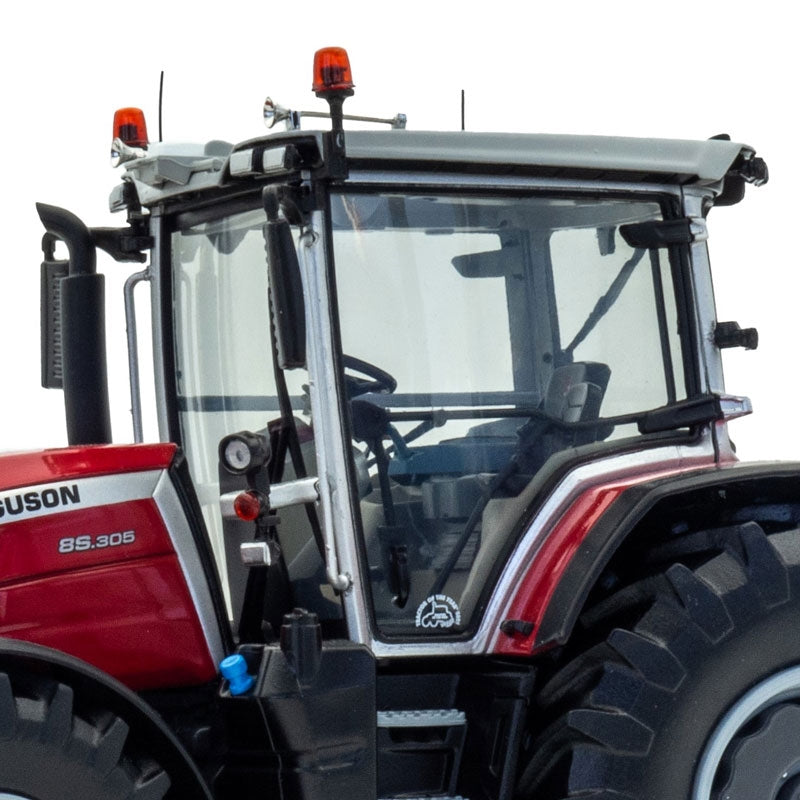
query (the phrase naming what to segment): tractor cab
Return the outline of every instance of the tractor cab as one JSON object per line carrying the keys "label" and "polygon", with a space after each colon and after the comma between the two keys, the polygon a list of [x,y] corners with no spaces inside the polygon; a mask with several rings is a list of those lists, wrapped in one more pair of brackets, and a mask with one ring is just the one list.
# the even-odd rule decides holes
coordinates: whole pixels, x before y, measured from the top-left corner
{"label": "tractor cab", "polygon": [[[2,797],[117,797],[296,798],[530,800],[599,797],[708,800],[800,797],[800,754],[792,736],[800,714],[800,649],[791,632],[800,610],[800,464],[738,464],[726,422],[751,410],[748,399],[725,394],[720,350],[757,345],[757,331],[716,320],[706,242],[709,209],[741,200],[746,183],[766,182],[766,166],[750,147],[721,137],[703,141],[406,130],[399,114],[382,130],[353,130],[343,110],[354,85],[345,52],[334,47],[316,53],[313,90],[328,102],[330,129],[306,130],[302,118],[320,116],[265,103],[265,120],[288,128],[233,145],[217,141],[197,146],[150,143],[140,110],[127,108],[116,114],[112,157],[125,168],[110,207],[127,214],[127,227],[90,229],[64,209],[38,206],[45,226],[43,280],[44,384],[64,387],[69,449],[5,456],[0,508],[1,589],[0,696],[3,706]],[[149,282],[159,443],[92,447],[110,441],[102,315],[103,283],[94,266],[97,246],[121,261],[145,263],[126,283],[134,439],[142,440],[134,286]],[[57,239],[67,244],[69,260],[56,258]]]}
{"label": "tractor cab", "polygon": [[159,423],[162,438],[181,445],[227,587],[229,610],[244,641],[274,634],[284,613],[297,605],[317,614],[325,629],[371,646],[375,653],[423,654],[444,640],[452,652],[477,653],[493,645],[506,610],[501,602],[537,545],[529,520],[552,504],[552,525],[568,492],[591,483],[593,472],[620,476],[646,463],[651,471],[732,458],[723,422],[750,409],[747,400],[724,395],[718,347],[750,344],[752,332],[715,325],[705,242],[705,215],[714,202],[735,202],[745,182],[765,179],[751,148],[728,141],[686,142],[571,136],[420,132],[400,130],[344,131],[342,103],[352,91],[348,65],[329,52],[315,69],[315,90],[329,101],[332,131],[297,130],[298,114],[281,109],[290,129],[231,146],[219,142],[182,154],[156,143],[145,150],[136,116],[121,116],[113,150],[127,170],[110,203],[130,216],[126,241],[146,232],[154,255],[147,274],[153,303]]}

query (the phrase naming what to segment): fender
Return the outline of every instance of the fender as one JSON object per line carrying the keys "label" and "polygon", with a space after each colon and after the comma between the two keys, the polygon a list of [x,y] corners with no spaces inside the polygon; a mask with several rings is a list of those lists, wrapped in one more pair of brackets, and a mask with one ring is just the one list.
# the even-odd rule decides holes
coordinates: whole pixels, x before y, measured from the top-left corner
{"label": "fender", "polygon": [[[581,495],[560,521],[558,527],[570,527],[569,558],[564,564],[564,551],[554,554],[550,562],[559,564],[557,570],[546,575],[537,567],[538,557],[528,571],[509,610],[511,619],[504,626],[505,636],[497,640],[496,652],[518,655],[536,653],[564,643],[568,640],[589,594],[612,557],[634,532],[647,527],[647,519],[664,511],[685,508],[688,514],[700,515],[693,503],[702,491],[717,490],[730,520],[744,521],[734,515],[748,507],[782,504],[781,520],[785,526],[788,503],[800,504],[800,463],[735,464],[659,478],[627,487],[617,484],[596,486]],[[713,527],[724,527],[719,517]]]}
{"label": "fender", "polygon": [[179,741],[155,712],[135,694],[110,676],[87,663],[61,652],[28,642],[0,638],[0,671],[19,671],[57,681],[70,687],[78,698],[89,698],[92,707],[113,713],[128,725],[132,735],[145,742],[169,775],[172,783],[172,792],[178,797],[211,799],[212,795],[194,763]]}

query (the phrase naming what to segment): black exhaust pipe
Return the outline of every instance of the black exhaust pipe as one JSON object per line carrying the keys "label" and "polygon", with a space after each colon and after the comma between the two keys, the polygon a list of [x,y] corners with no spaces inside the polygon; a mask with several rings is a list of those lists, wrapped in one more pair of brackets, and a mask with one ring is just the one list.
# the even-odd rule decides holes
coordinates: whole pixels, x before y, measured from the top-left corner
{"label": "black exhaust pipe", "polygon": [[96,273],[96,247],[90,231],[78,217],[66,210],[37,202],[37,211],[47,232],[64,242],[69,252],[69,264],[67,276],[60,279],[60,337],[67,434],[69,445],[102,444],[111,442],[111,426],[109,409],[105,331],[104,276]]}

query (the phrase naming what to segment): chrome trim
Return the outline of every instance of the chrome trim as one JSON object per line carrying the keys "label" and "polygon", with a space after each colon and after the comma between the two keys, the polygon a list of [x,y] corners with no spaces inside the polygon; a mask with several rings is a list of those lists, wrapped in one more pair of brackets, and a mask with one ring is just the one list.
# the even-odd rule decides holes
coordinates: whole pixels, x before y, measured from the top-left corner
{"label": "chrome trim", "polygon": [[150,266],[143,270],[132,274],[125,281],[123,292],[126,322],[126,326],[132,418],[134,437],[136,443],[143,443],[143,435],[141,393],[139,371],[138,346],[134,290],[139,283],[150,279]]}
{"label": "chrome trim", "polygon": [[483,654],[493,650],[500,634],[499,624],[505,619],[518,587],[536,553],[556,523],[579,495],[594,486],[637,476],[649,481],[662,474],[715,465],[714,449],[710,433],[706,431],[699,442],[689,445],[675,445],[613,456],[578,466],[557,485],[520,539],[505,565],[474,637],[461,641],[443,642],[403,641],[395,644],[372,639],[367,643],[376,657],[412,657],[440,655]]}
{"label": "chrome trim", "polygon": [[[309,374],[309,391],[314,422],[319,494],[327,578],[333,589],[346,592],[353,584],[351,575],[340,566],[336,543],[337,537],[334,520],[345,520],[350,517],[349,496],[346,479],[347,471],[340,420],[342,413],[338,399],[334,366],[335,361],[330,320],[330,300],[323,239],[319,232],[324,230],[324,221],[320,211],[312,213],[311,224],[302,231],[298,247],[307,323],[306,343]],[[341,538],[352,537],[352,530],[338,532]]]}
{"label": "chrome trim", "polygon": [[153,499],[160,512],[176,553],[213,662],[218,664],[226,654],[218,624],[210,588],[205,576],[195,540],[187,520],[175,487],[166,471],[162,471],[157,485],[153,493]]}

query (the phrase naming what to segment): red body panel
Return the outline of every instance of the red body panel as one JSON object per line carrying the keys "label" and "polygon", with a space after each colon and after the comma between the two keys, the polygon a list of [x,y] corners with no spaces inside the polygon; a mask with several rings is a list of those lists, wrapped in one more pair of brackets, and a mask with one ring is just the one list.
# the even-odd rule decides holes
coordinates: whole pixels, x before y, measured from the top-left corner
{"label": "red body panel", "polygon": [[171,445],[76,448],[0,457],[0,635],[47,645],[90,662],[137,690],[200,683],[211,679],[217,673],[170,532],[153,495],[156,485],[163,480],[177,448]]}
{"label": "red body panel", "polygon": [[563,516],[542,546],[527,572],[523,580],[507,615],[508,619],[518,619],[534,621],[534,628],[528,636],[500,637],[494,652],[510,655],[530,655],[543,614],[552,595],[573,555],[595,523],[627,486],[627,484],[616,485],[595,487],[582,494]]}
{"label": "red body panel", "polygon": [[[3,585],[9,581],[23,580],[32,576],[43,577],[113,563],[123,566],[139,558],[173,554],[173,548],[153,500],[133,500],[129,502],[58,513],[20,521],[15,524],[0,528],[0,576]],[[59,542],[70,537],[75,538],[82,535],[121,533],[132,530],[137,533],[133,543],[97,548],[95,539],[87,551],[59,552]]]}
{"label": "red body panel", "polygon": [[0,457],[0,490],[79,477],[96,476],[170,467],[177,449],[174,444],[147,444],[122,446],[108,445],[76,447],[21,453],[5,454]]}
{"label": "red body panel", "polygon": [[625,490],[640,483],[686,471],[679,468],[643,473],[613,482],[593,486],[585,490],[573,501],[548,534],[526,571],[505,614],[505,618],[531,621],[534,627],[528,635],[499,635],[492,652],[508,655],[528,656],[532,653],[540,625],[554,592],[575,553],[599,519]]}

